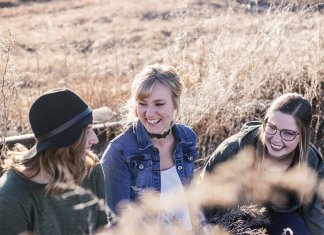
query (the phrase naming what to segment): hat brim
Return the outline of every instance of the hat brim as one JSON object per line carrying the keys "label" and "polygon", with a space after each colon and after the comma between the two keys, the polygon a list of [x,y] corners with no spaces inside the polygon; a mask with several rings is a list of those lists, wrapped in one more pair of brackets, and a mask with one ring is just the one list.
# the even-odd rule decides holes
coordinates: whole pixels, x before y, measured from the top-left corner
{"label": "hat brim", "polygon": [[36,146],[38,145],[34,145],[22,158],[26,160],[30,159],[34,157],[35,157],[38,152],[37,153],[37,148]]}

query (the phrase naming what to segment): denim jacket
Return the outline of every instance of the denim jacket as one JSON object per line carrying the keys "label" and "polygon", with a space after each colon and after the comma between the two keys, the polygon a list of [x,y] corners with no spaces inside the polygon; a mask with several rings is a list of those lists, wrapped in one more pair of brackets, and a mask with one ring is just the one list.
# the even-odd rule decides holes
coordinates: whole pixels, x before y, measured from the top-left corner
{"label": "denim jacket", "polygon": [[[139,198],[145,189],[153,189],[157,191],[161,191],[160,158],[158,149],[154,147],[148,134],[145,128],[139,120],[121,134],[111,141],[104,153],[101,161],[103,166],[105,178],[105,188],[108,207],[117,213],[116,208],[117,204],[124,200],[129,201],[133,201]],[[173,155],[174,162],[180,179],[183,185],[188,184],[193,177],[194,171],[194,162],[198,156],[196,145],[196,134],[187,126],[180,124],[175,124],[172,129],[176,139],[176,146]]]}
{"label": "denim jacket", "polygon": [[[235,155],[242,149],[247,146],[252,146],[256,147],[258,140],[258,131],[261,126],[261,122],[254,121],[246,123],[241,129],[240,132],[228,138],[223,142],[218,147],[214,152],[205,166],[200,178],[201,181],[206,173],[207,172],[212,172],[213,168],[219,164],[231,158]],[[299,212],[305,221],[312,235],[320,235],[324,234],[324,216],[320,195],[315,195],[312,203],[305,205],[301,205],[299,201],[290,208],[286,208],[287,212],[294,210],[299,209]],[[311,144],[310,144],[308,157],[307,162],[310,167],[315,171],[319,179],[323,179],[324,175],[324,167],[323,158],[317,149]],[[207,217],[210,215],[206,215]]]}

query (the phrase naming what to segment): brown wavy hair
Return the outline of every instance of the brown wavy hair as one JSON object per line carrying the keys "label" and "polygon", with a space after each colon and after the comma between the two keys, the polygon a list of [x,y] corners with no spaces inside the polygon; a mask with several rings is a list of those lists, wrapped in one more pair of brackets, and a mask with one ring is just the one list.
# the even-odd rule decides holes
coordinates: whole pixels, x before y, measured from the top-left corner
{"label": "brown wavy hair", "polygon": [[[30,179],[34,177],[42,170],[43,170],[52,176],[45,188],[46,193],[57,195],[59,195],[63,193],[67,185],[72,184],[80,185],[85,176],[91,171],[93,167],[98,161],[97,156],[91,152],[87,153],[85,159],[83,156],[85,149],[87,137],[87,126],[82,131],[81,135],[75,143],[67,147],[55,148],[50,148],[39,153],[34,157],[30,159],[23,159],[22,157],[26,148],[20,145],[15,146],[14,151],[8,151],[4,164],[4,169],[7,170],[13,169],[19,174],[26,178]],[[31,172],[31,174],[27,174],[24,172]]]}

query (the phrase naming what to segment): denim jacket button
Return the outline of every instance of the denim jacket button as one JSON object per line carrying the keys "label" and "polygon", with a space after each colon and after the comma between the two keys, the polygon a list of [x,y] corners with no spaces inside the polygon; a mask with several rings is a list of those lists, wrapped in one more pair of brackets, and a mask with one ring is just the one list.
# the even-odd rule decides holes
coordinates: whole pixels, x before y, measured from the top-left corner
{"label": "denim jacket button", "polygon": [[142,164],[141,164],[138,166],[140,170],[143,170],[144,169],[144,165]]}
{"label": "denim jacket button", "polygon": [[193,159],[192,155],[191,157],[190,155],[189,160],[192,161]]}
{"label": "denim jacket button", "polygon": [[182,166],[178,166],[177,168],[179,171],[182,170]]}

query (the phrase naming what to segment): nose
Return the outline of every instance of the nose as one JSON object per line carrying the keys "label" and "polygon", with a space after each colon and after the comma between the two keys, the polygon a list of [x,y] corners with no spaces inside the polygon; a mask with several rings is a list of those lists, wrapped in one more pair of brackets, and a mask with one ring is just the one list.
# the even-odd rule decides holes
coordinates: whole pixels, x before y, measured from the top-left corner
{"label": "nose", "polygon": [[278,129],[274,135],[273,135],[272,139],[276,140],[277,141],[281,141],[282,139],[280,135],[280,131]]}
{"label": "nose", "polygon": [[147,108],[146,112],[146,116],[149,117],[154,115],[155,114],[155,110],[154,106],[149,105]]}
{"label": "nose", "polygon": [[94,145],[98,143],[99,141],[97,136],[92,127],[89,131],[88,138],[88,144],[90,145]]}

